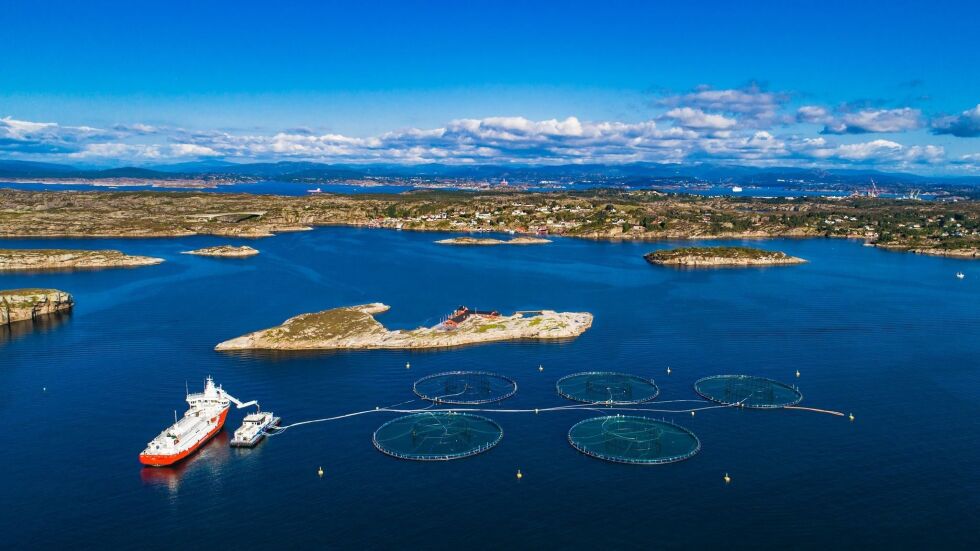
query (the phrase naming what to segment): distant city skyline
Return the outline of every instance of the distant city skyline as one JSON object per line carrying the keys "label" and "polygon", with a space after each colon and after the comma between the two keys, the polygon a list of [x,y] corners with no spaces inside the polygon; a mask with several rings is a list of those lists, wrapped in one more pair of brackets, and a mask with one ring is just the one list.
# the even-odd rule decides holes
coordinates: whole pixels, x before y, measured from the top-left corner
{"label": "distant city skyline", "polygon": [[544,164],[658,162],[883,169],[929,174],[980,175],[980,38],[975,30],[980,8],[971,2],[802,2],[662,4],[637,2],[535,4],[497,2],[349,5],[318,3],[277,5],[250,2],[172,3],[156,8],[119,2],[14,4],[0,12],[6,54],[0,57],[0,158],[109,166],[221,159],[239,162],[293,160],[344,163]]}

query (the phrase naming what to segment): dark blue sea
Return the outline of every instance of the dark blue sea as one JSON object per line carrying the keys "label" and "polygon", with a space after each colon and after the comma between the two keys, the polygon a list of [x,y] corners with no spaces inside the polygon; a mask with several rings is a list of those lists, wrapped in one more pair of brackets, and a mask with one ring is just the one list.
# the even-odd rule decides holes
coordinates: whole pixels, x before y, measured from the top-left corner
{"label": "dark blue sea", "polygon": [[[17,324],[0,332],[0,415],[4,427],[0,458],[0,533],[7,548],[405,548],[528,549],[593,548],[978,548],[980,499],[980,262],[886,252],[841,239],[779,240],[749,243],[807,258],[805,265],[759,269],[685,271],[650,266],[641,255],[672,243],[611,243],[561,238],[546,246],[455,248],[432,243],[445,235],[367,229],[327,228],[257,240],[198,237],[166,239],[0,239],[0,247],[110,248],[167,259],[159,266],[86,272],[0,275],[0,288],[53,287],[73,293],[78,304],[71,315],[32,325]],[[729,373],[757,374],[800,386],[806,406],[853,413],[856,420],[808,411],[715,409],[697,413],[656,413],[697,433],[703,450],[688,461],[655,467],[607,463],[578,453],[567,441],[568,429],[594,412],[485,413],[505,430],[500,445],[483,454],[458,461],[426,463],[393,459],[372,447],[371,432],[395,415],[383,412],[291,429],[251,450],[230,449],[227,436],[240,422],[242,411],[232,411],[225,431],[185,464],[173,469],[142,469],[136,456],[183,409],[185,381],[196,390],[208,374],[241,400],[255,399],[289,423],[410,401],[415,378],[456,368],[495,371],[517,380],[518,394],[494,407],[514,409],[564,405],[553,385],[563,375],[586,370],[618,370],[654,378],[662,390],[656,402],[696,398],[691,385],[702,376]],[[588,311],[595,314],[594,327],[573,342],[488,344],[443,351],[365,351],[342,353],[218,354],[214,344],[305,312],[374,301],[392,305],[378,320],[397,329],[433,324],[460,304],[486,309]],[[255,245],[262,253],[249,259],[219,259],[180,255],[183,250],[226,243]]]}

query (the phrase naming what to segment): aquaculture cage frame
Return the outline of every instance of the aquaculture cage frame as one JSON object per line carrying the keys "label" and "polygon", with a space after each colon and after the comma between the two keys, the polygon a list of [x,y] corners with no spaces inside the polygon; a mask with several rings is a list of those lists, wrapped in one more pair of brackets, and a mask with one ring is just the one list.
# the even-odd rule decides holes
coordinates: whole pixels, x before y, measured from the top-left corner
{"label": "aquaculture cage frame", "polygon": [[[518,389],[517,381],[509,377],[495,373],[483,371],[461,371],[452,371],[433,374],[420,378],[413,383],[413,392],[422,399],[430,402],[443,404],[462,405],[480,405],[502,401],[515,395]],[[453,376],[469,376],[472,375],[490,377],[506,382],[512,387],[509,392],[492,398],[475,400],[458,400],[446,399],[446,396],[431,396],[419,390],[419,384],[428,381],[442,377]]]}
{"label": "aquaculture cage frame", "polygon": [[[701,450],[701,443],[696,434],[684,427],[665,420],[633,415],[612,415],[608,416],[592,417],[578,422],[569,429],[567,438],[570,445],[582,454],[606,461],[623,464],[640,465],[659,465],[680,462],[691,458]],[[676,429],[689,436],[694,440],[695,445],[691,450],[684,454],[646,460],[631,459],[604,454],[590,449],[576,442],[572,436],[576,428],[584,424],[599,421],[605,422],[613,419],[626,420],[636,420],[664,425]]]}
{"label": "aquaculture cage frame", "polygon": [[[382,453],[399,459],[419,461],[447,461],[474,456],[487,451],[499,444],[503,437],[503,428],[495,421],[483,416],[462,412],[419,412],[395,418],[382,424],[372,435],[372,444]],[[413,417],[431,417],[461,416],[489,423],[495,427],[498,434],[493,441],[463,452],[448,454],[417,454],[400,452],[386,448],[378,440],[378,433],[391,424]]]}
{"label": "aquaculture cage frame", "polygon": [[[740,374],[732,375],[714,375],[698,379],[693,386],[696,393],[703,398],[723,405],[736,406],[754,409],[778,409],[791,406],[798,404],[802,401],[803,396],[799,389],[794,386],[764,377]],[[790,390],[796,394],[796,399],[790,402],[777,404],[748,404],[743,401],[732,401],[710,395],[704,392],[698,386],[703,382],[716,379],[739,380],[750,380],[770,384]],[[730,388],[725,392],[731,392]]]}
{"label": "aquaculture cage frame", "polygon": [[[642,377],[637,375],[618,372],[604,371],[590,371],[569,374],[558,379],[555,384],[558,394],[563,397],[570,400],[581,403],[601,405],[631,405],[649,402],[654,400],[659,396],[660,392],[659,387],[653,379]],[[651,385],[654,390],[653,395],[642,399],[632,400],[590,400],[577,397],[571,395],[562,390],[561,386],[562,382],[576,377],[589,376],[611,376],[609,375],[630,378]]]}

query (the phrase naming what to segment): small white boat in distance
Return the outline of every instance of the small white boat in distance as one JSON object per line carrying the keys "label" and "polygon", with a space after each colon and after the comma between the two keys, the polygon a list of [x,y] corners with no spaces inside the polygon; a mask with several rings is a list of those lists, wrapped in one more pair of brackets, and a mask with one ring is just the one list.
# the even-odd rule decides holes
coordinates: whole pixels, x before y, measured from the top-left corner
{"label": "small white boat in distance", "polygon": [[733,186],[730,190],[734,193],[739,193],[743,191],[743,188],[739,186]]}
{"label": "small white boat in distance", "polygon": [[956,274],[956,278],[960,279],[964,279],[965,278],[965,274],[962,272],[957,272]]}
{"label": "small white boat in distance", "polygon": [[322,193],[322,191],[320,187],[318,187],[314,189],[308,189],[307,192],[310,193],[316,194],[318,193]]}
{"label": "small white boat in distance", "polygon": [[263,412],[260,411],[246,415],[241,426],[235,431],[230,443],[234,447],[254,447],[263,439],[269,429],[279,424],[280,418],[274,416],[272,412]]}

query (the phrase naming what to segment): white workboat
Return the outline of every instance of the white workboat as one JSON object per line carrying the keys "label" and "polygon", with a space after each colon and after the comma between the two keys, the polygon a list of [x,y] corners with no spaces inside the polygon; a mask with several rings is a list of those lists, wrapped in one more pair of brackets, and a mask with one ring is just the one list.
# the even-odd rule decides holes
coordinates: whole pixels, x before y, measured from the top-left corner
{"label": "white workboat", "polygon": [[265,412],[260,411],[246,415],[241,426],[235,431],[232,439],[230,445],[234,447],[253,447],[259,443],[265,436],[268,430],[279,424],[280,418],[274,416],[273,412]]}

